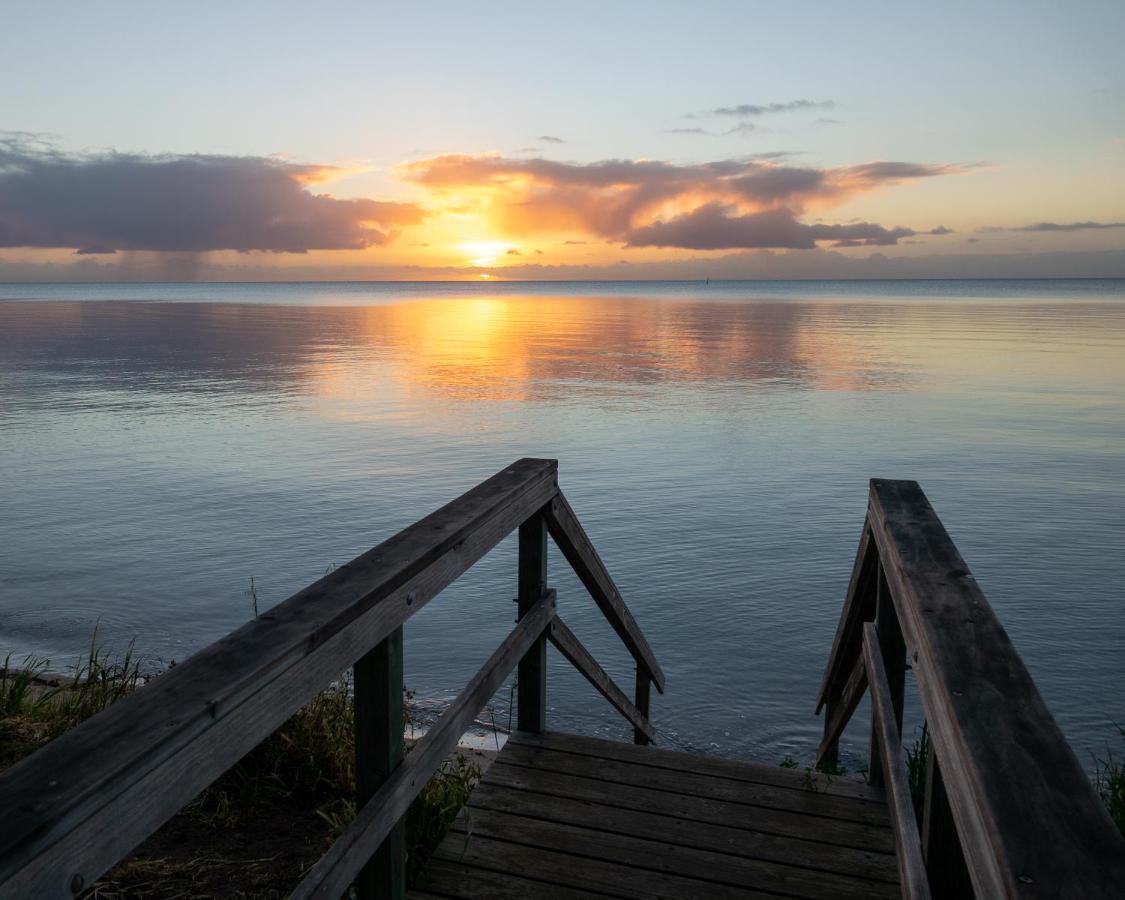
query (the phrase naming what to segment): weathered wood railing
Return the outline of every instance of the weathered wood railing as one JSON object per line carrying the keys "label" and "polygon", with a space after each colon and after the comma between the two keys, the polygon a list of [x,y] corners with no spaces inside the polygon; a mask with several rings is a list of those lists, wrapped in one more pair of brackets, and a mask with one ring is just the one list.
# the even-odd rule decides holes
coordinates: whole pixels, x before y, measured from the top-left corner
{"label": "weathered wood railing", "polygon": [[[1075,755],[1061,733],[1015,649],[917,482],[872,480],[867,515],[846,599],[817,703],[826,713],[818,761],[835,760],[841,734],[868,687],[872,698],[871,782],[887,788],[904,897],[1048,898],[1105,898],[1125,895],[1125,845]],[[913,671],[930,738],[922,828],[919,834],[900,747],[907,659]]]}
{"label": "weathered wood railing", "polygon": [[[631,722],[638,743],[655,739],[649,717],[649,683],[663,691],[664,675],[614,583],[558,486],[556,460],[523,459],[165,673],[151,684],[72,730],[0,776],[0,898],[59,898],[77,896],[347,668],[354,667],[358,813],[349,827],[299,885],[293,897],[340,897],[357,878],[361,897],[396,898],[404,893],[402,815],[475,717],[518,662],[518,722],[521,730],[543,731],[546,711],[545,643],[549,640]],[[403,754],[402,624],[517,527],[519,531],[518,624],[410,754]],[[546,586],[548,532],[636,660],[637,694],[631,702],[558,617],[554,591]]]}

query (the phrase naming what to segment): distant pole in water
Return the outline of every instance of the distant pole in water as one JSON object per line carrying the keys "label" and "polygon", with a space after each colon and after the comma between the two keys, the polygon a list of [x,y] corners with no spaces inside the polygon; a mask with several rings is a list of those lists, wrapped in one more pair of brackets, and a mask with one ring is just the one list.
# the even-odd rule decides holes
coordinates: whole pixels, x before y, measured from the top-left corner
{"label": "distant pole in water", "polygon": [[709,285],[710,280],[708,275],[708,277],[705,278],[705,285]]}

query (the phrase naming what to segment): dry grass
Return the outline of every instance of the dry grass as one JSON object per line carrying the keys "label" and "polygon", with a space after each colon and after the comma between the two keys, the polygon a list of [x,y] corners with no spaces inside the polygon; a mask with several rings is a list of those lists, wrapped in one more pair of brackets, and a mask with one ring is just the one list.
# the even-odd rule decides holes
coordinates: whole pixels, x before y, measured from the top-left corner
{"label": "dry grass", "polygon": [[[201,794],[86,893],[89,898],[188,898],[221,896],[266,898],[287,896],[301,876],[353,818],[355,778],[352,693],[346,677],[329,686]],[[95,637],[86,656],[70,676],[53,684],[44,678],[48,661],[29,657],[15,670],[7,659],[0,673],[0,769],[6,768],[75,725],[142,687],[149,679],[131,646],[123,655],[113,655],[99,648]],[[477,765],[458,755],[446,761],[409,810],[406,819],[409,878],[414,878],[464,803],[480,775]]]}

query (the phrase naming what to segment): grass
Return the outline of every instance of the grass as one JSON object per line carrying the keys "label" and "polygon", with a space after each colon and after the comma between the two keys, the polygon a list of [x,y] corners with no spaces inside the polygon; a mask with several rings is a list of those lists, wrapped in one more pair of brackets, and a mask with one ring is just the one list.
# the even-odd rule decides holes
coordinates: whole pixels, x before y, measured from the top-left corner
{"label": "grass", "polygon": [[[354,817],[355,774],[353,728],[354,705],[347,677],[327,687],[182,810],[88,892],[89,898],[178,897],[286,897],[304,870],[318,858]],[[14,670],[8,657],[0,674],[0,769],[6,768],[74,726],[137,690],[151,678],[131,647],[118,657],[98,647],[96,633],[86,655],[67,679],[46,680],[47,660],[30,657]],[[460,753],[445,761],[411,806],[405,820],[408,880],[413,880],[443,837],[481,775],[477,765]]]}
{"label": "grass", "polygon": [[926,776],[930,746],[928,727],[928,723],[923,723],[920,730],[914,729],[917,736],[911,746],[905,747],[907,778],[915,814],[920,828],[922,823],[925,802]]}
{"label": "grass", "polygon": [[[806,789],[816,792],[821,790],[828,791],[834,779],[846,776],[848,772],[847,768],[832,760],[824,760],[814,765],[805,766],[803,784]],[[781,768],[794,770],[802,767],[791,756],[786,755],[779,764]]]}
{"label": "grass", "polygon": [[[1094,756],[1095,770],[1095,786],[1118,830],[1125,836],[1125,763],[1113,755],[1113,751],[1107,748],[1105,759]],[[1125,741],[1125,728],[1114,722],[1120,738]]]}

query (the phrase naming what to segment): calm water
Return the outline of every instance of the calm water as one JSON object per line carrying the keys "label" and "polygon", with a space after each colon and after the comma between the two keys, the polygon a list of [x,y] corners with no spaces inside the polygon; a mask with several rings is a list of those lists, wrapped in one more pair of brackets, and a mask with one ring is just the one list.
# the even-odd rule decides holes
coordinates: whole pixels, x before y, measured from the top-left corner
{"label": "calm water", "polygon": [[[820,723],[811,713],[858,540],[871,475],[920,480],[1018,646],[1056,716],[1084,759],[1111,738],[1111,721],[1125,718],[1125,282],[887,282],[883,283],[482,285],[178,285],[0,286],[0,648],[64,661],[79,650],[99,621],[104,643],[120,647],[132,638],[153,659],[180,659],[248,619],[250,578],[267,607],[523,455],[559,457],[562,483],[666,668],[669,693],[655,701],[656,724],[680,744],[732,755],[809,758]],[[452,697],[507,631],[513,616],[514,546],[509,541],[409,623],[406,680],[423,701]],[[631,684],[628,657],[558,557],[551,562],[564,616],[600,659]],[[551,721],[559,727],[623,734],[608,707],[557,657],[550,675]],[[853,761],[867,754],[862,726],[845,749]],[[507,722],[505,690],[495,704],[497,720]]]}

